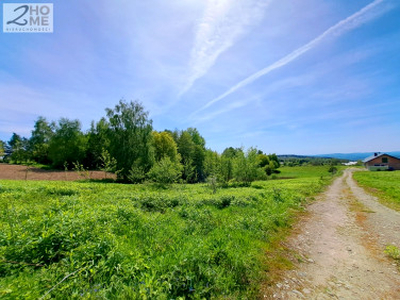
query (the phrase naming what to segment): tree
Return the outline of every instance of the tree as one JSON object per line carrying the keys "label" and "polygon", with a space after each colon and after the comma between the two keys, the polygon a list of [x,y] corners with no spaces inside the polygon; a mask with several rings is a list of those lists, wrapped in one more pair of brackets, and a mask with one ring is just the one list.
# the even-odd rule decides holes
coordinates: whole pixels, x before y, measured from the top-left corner
{"label": "tree", "polygon": [[61,118],[56,127],[54,135],[51,138],[49,144],[49,157],[51,160],[54,167],[59,168],[63,167],[65,162],[66,162],[69,168],[71,168],[75,162],[82,162],[85,157],[87,144],[87,139],[85,135],[81,132],[81,125],[79,120],[70,120],[66,118]]}
{"label": "tree", "polygon": [[338,170],[337,167],[336,167],[333,165],[332,164],[328,170],[329,174],[330,172],[332,176],[336,174]]}
{"label": "tree", "polygon": [[204,173],[206,177],[207,178],[211,176],[215,176],[220,175],[221,171],[221,158],[219,154],[215,151],[210,150],[212,149],[208,149],[205,151],[204,168]]}
{"label": "tree", "polygon": [[21,163],[27,160],[28,158],[28,149],[29,145],[28,140],[15,133],[14,132],[11,138],[8,142],[7,148],[6,151],[6,155],[10,157],[13,161],[17,163]]}
{"label": "tree", "polygon": [[259,165],[258,155],[257,149],[251,148],[245,153],[242,151],[237,153],[234,159],[234,176],[237,181],[247,182],[251,182],[258,179],[265,179],[265,174],[263,170]]}
{"label": "tree", "polygon": [[106,180],[107,176],[107,172],[113,172],[113,173],[117,171],[116,169],[117,167],[117,162],[115,158],[111,157],[108,151],[104,149],[103,150],[100,157],[101,163],[101,169],[104,173],[104,177]]}
{"label": "tree", "polygon": [[128,102],[120,100],[114,109],[106,109],[109,127],[108,136],[110,143],[109,149],[111,156],[117,160],[117,169],[122,171],[118,175],[127,181],[129,173],[132,168],[138,169],[142,169],[144,173],[148,172],[153,164],[154,159],[154,155],[152,147],[152,122],[148,117],[148,112],[144,111],[142,104],[137,102]]}
{"label": "tree", "polygon": [[233,179],[233,159],[222,155],[221,158],[221,170],[220,172],[222,180],[226,182],[231,181],[229,180]]}
{"label": "tree", "polygon": [[205,150],[205,148],[203,146],[199,145],[195,145],[194,149],[193,158],[193,163],[195,167],[196,177],[199,182],[204,182],[206,176],[205,175],[204,170]]}
{"label": "tree", "polygon": [[6,148],[5,150],[6,143],[1,140],[0,141],[0,160],[3,160],[6,153]]}
{"label": "tree", "polygon": [[270,162],[270,160],[268,156],[264,154],[258,154],[257,158],[259,162],[259,164],[258,165],[263,168],[267,166],[269,166]]}
{"label": "tree", "polygon": [[265,173],[269,176],[272,174],[275,168],[274,164],[271,160],[269,163],[270,164],[265,165],[264,168]]}
{"label": "tree", "polygon": [[278,158],[276,154],[271,154],[267,155],[262,153],[261,154],[259,150],[257,157],[258,162],[259,161],[258,165],[262,168],[263,168],[265,172],[268,176],[272,174],[276,169],[280,167],[280,163]]}
{"label": "tree", "polygon": [[139,166],[135,161],[125,178],[125,180],[127,180],[131,182],[132,183],[143,183],[146,178],[146,173],[143,167]]}
{"label": "tree", "polygon": [[179,154],[178,155],[177,145],[175,141],[170,133],[166,131],[162,132],[158,132],[154,131],[152,133],[153,139],[152,137],[152,142],[154,149],[154,154],[156,163],[157,162],[161,160],[161,159],[165,157],[169,157],[171,161],[175,162],[179,162],[181,158]]}
{"label": "tree", "polygon": [[92,122],[91,124],[91,128],[88,133],[88,143],[85,164],[89,167],[93,169],[100,168],[104,168],[103,153],[105,150],[109,154],[110,143],[109,134],[109,125],[105,118],[101,118],[99,122],[96,123]]}
{"label": "tree", "polygon": [[190,128],[187,130],[179,132],[177,139],[178,151],[181,156],[181,160],[184,167],[183,175],[183,179],[190,183],[204,181],[205,177],[204,170],[205,148],[205,140],[198,132],[196,128]]}
{"label": "tree", "polygon": [[268,155],[269,161],[273,163],[274,169],[276,169],[280,167],[280,163],[278,158],[276,154],[274,153],[272,154],[270,154]]}
{"label": "tree", "polygon": [[191,135],[186,131],[182,131],[179,135],[177,144],[178,146],[178,151],[181,156],[181,161],[184,168],[182,176],[183,180],[187,182],[197,182],[197,175],[195,171],[195,167],[193,161],[194,151],[195,145],[192,140]]}
{"label": "tree", "polygon": [[189,128],[185,131],[187,131],[191,137],[194,144],[200,146],[200,147],[205,149],[205,144],[206,144],[205,140],[200,134],[196,128]]}
{"label": "tree", "polygon": [[182,170],[182,166],[179,162],[175,162],[171,160],[167,155],[158,162],[152,167],[148,174],[149,176],[154,182],[162,184],[170,184],[176,182],[181,175]]}
{"label": "tree", "polygon": [[50,122],[50,125],[44,117],[39,117],[35,123],[30,140],[29,139],[30,148],[32,152],[32,158],[37,162],[41,163],[46,164],[50,163],[49,152],[49,144],[50,140],[54,133],[55,124]]}
{"label": "tree", "polygon": [[224,150],[221,156],[221,172],[222,180],[226,181],[227,182],[233,179],[234,163],[233,165],[234,158],[238,156],[239,155],[244,155],[243,151],[241,148],[237,148],[229,147]]}
{"label": "tree", "polygon": [[239,154],[243,153],[243,149],[241,148],[236,148],[231,147],[227,148],[223,151],[222,156],[229,158],[233,158],[237,156]]}

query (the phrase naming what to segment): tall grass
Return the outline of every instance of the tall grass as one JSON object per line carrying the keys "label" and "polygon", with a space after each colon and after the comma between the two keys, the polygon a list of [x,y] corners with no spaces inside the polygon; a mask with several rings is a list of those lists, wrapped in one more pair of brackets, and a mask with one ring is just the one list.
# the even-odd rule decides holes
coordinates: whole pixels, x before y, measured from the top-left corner
{"label": "tall grass", "polygon": [[393,171],[391,172],[354,172],[353,176],[356,181],[374,195],[378,197],[382,203],[400,212],[400,171]]}
{"label": "tall grass", "polygon": [[[304,178],[327,177],[331,177],[331,175],[328,171],[330,167],[331,166],[297,166],[295,167],[282,167],[279,169],[281,173],[275,177],[277,178],[275,179],[286,178]],[[336,166],[339,172],[346,168],[345,166]]]}
{"label": "tall grass", "polygon": [[268,266],[265,260],[265,250],[281,230],[289,227],[297,211],[301,210],[307,196],[320,191],[329,181],[321,178],[318,172],[311,176],[296,179],[256,182],[249,187],[218,189],[215,194],[207,185],[176,185],[163,189],[150,185],[126,185],[101,183],[0,181],[0,299],[32,299],[56,297],[62,299],[113,299],[148,299],[257,298],[260,284],[268,277]]}

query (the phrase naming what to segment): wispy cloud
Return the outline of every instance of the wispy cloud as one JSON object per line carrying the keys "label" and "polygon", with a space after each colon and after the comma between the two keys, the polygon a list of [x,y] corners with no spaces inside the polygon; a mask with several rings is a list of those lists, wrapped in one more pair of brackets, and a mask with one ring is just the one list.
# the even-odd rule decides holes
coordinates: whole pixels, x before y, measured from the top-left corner
{"label": "wispy cloud", "polygon": [[186,84],[180,93],[180,96],[190,89],[196,80],[204,76],[215,63],[218,57],[225,51],[235,44],[237,40],[262,19],[266,7],[270,1],[252,0],[245,1],[229,0],[207,0],[205,11],[203,16],[199,22],[196,29],[194,45],[192,49],[191,54],[189,73]]}
{"label": "wispy cloud", "polygon": [[362,25],[385,12],[386,8],[378,9],[380,4],[386,1],[384,0],[375,0],[352,15],[342,20],[328,29],[320,35],[308,43],[297,49],[286,56],[267,67],[255,73],[232,87],[223,94],[212,100],[198,110],[193,113],[192,116],[206,109],[212,105],[220,101],[237,90],[255,81],[259,78],[271,72],[276,69],[283,67],[317,46],[328,38],[338,37],[353,29],[354,29]]}
{"label": "wispy cloud", "polygon": [[[259,92],[245,97],[241,97],[239,101],[231,103],[224,105],[222,109],[218,110],[214,110],[203,115],[197,115],[193,114],[188,117],[188,121],[194,122],[195,124],[200,123],[211,120],[220,115],[226,113],[235,109],[243,107],[251,103],[259,103],[261,104],[267,98],[269,98],[277,92],[283,89],[298,87],[311,82],[319,75],[323,72],[315,71],[317,72],[305,74],[301,76],[289,77],[279,80],[269,84],[266,88]],[[272,107],[277,108],[277,104]]]}

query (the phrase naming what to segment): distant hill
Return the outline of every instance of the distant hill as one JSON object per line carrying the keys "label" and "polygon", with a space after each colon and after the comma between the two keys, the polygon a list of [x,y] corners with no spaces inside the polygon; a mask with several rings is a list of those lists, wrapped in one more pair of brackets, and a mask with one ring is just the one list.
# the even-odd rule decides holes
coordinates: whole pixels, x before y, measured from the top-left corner
{"label": "distant hill", "polygon": [[279,159],[280,157],[280,159],[297,158],[299,159],[312,158],[316,156],[313,156],[299,155],[291,154],[285,154],[281,155],[277,155]]}
{"label": "distant hill", "polygon": [[282,165],[288,166],[292,166],[311,165],[318,166],[334,164],[343,163],[348,162],[348,160],[344,160],[330,157],[312,156],[299,155],[291,154],[287,154],[283,155],[277,155],[279,160],[280,161]]}
{"label": "distant hill", "polygon": [[[328,154],[312,155],[312,156],[316,157],[320,157],[327,158],[325,157],[334,158],[355,161],[362,160],[374,154],[374,152],[364,152],[360,153],[336,153]],[[400,157],[400,151],[396,151],[392,152],[380,152],[382,153],[386,153],[393,156],[398,157]]]}

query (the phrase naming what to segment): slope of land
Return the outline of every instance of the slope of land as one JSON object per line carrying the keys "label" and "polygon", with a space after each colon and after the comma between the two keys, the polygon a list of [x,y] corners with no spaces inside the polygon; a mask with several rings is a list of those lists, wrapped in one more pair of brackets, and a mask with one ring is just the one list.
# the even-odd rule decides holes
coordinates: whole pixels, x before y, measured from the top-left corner
{"label": "slope of land", "polygon": [[265,297],[275,299],[400,299],[400,275],[396,264],[385,255],[384,251],[387,245],[400,246],[400,214],[382,205],[372,196],[366,194],[363,189],[357,186],[352,177],[353,170],[346,170],[343,176],[335,181],[326,192],[322,194],[316,202],[309,206],[307,215],[298,224],[295,230],[295,234],[289,239],[287,247],[298,253],[293,259],[296,269],[288,271],[284,274],[282,280],[272,287],[266,288]]}

